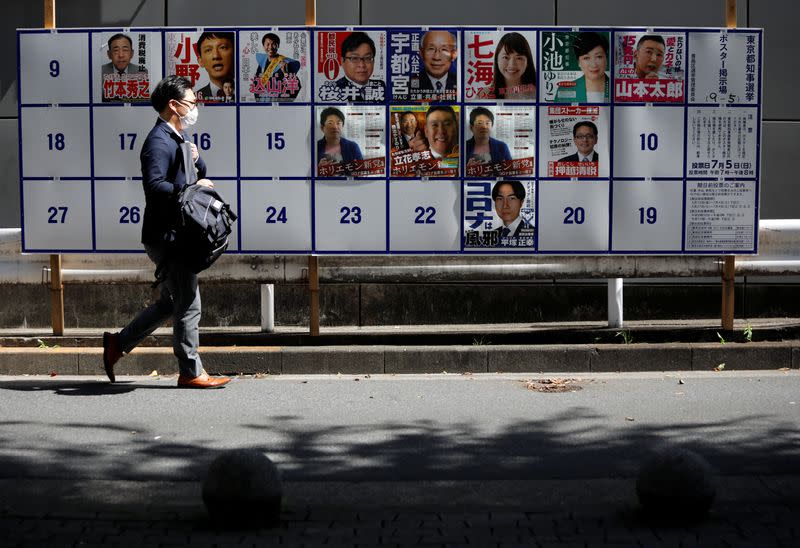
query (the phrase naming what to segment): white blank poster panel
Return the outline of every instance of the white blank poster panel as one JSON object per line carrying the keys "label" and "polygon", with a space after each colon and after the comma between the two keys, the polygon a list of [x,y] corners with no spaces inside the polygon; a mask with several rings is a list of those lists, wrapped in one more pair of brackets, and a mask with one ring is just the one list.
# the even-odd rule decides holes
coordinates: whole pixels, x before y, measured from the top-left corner
{"label": "white blank poster panel", "polygon": [[614,177],[683,177],[683,167],[684,109],[676,107],[617,106],[614,110]]}
{"label": "white blank poster panel", "polygon": [[269,180],[265,181],[249,180],[241,182],[241,211],[240,220],[242,232],[241,250],[246,251],[272,250],[291,251],[311,251],[311,182],[307,180]]}
{"label": "white blank poster panel", "polygon": [[240,132],[241,176],[246,177],[311,177],[311,106],[280,106],[255,105],[240,107]]}
{"label": "white blank poster panel", "polygon": [[111,106],[95,108],[93,112],[94,166],[95,177],[142,177],[140,155],[143,143],[149,132],[155,124],[157,115],[151,107]]}
{"label": "white blank poster panel", "polygon": [[26,33],[20,35],[20,104],[53,103],[63,104],[74,103],[89,103],[90,94],[89,83],[89,64],[88,33]]}
{"label": "white blank poster panel", "polygon": [[315,206],[316,250],[321,251],[363,251],[386,252],[386,181],[357,181],[317,181],[315,188]]}
{"label": "white blank poster panel", "polygon": [[96,246],[97,250],[111,250],[120,251],[124,250],[141,251],[141,230],[145,206],[145,200],[141,180],[106,180],[95,182],[95,226]]}
{"label": "white blank poster panel", "polygon": [[26,250],[92,250],[91,182],[87,180],[62,181],[24,181],[23,188],[24,241]]}
{"label": "white blank poster panel", "polygon": [[673,181],[613,181],[613,218],[612,251],[666,251],[675,252],[681,250],[683,225],[682,216],[682,207],[683,185],[681,180]]}
{"label": "white blank poster panel", "polygon": [[21,170],[22,178],[37,177],[91,177],[90,154],[89,107],[28,107],[21,110],[23,160]]}
{"label": "white blank poster panel", "polygon": [[609,181],[540,181],[539,186],[539,230],[538,250],[543,251],[583,252],[608,251],[609,201]]}
{"label": "white blank poster panel", "polygon": [[190,140],[197,145],[199,154],[207,165],[207,178],[222,177],[237,177],[236,118],[236,112],[235,107],[227,106],[212,106],[200,105],[198,123],[184,130]]}
{"label": "white blank poster panel", "polygon": [[396,180],[390,182],[390,251],[460,251],[460,181],[410,181]]}

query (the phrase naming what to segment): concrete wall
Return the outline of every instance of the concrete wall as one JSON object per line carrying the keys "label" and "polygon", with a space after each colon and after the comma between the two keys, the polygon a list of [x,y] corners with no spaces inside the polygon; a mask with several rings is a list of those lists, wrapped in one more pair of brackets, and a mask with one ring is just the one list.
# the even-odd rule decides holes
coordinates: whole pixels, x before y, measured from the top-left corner
{"label": "concrete wall", "polygon": [[[570,25],[725,26],[724,0],[672,0],[656,8],[639,0],[444,0],[433,3],[428,0],[405,0],[399,3],[380,0],[317,0],[319,25],[347,24],[407,24]],[[800,20],[800,4],[792,0],[739,0],[738,5],[738,26],[765,27],[765,46],[761,218],[796,218],[800,195],[791,161],[800,138],[800,103],[793,98],[800,79],[795,69],[798,46],[789,34],[797,31],[793,21]],[[198,25],[249,25],[253,24],[302,25],[305,20],[305,3],[301,1],[272,0],[228,1],[222,6],[218,0],[57,0],[57,23],[59,27]],[[0,171],[4,176],[0,181],[0,227],[20,227],[17,141],[16,64],[0,63]],[[0,50],[16,54],[15,27],[41,27],[43,20],[43,0],[6,0],[0,27]]]}

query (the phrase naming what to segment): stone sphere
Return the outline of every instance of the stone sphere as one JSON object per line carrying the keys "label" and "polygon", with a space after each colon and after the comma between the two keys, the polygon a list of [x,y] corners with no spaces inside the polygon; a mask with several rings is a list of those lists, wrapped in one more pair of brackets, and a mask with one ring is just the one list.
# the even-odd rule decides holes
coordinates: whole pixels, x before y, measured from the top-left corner
{"label": "stone sphere", "polygon": [[698,454],[686,449],[675,447],[665,447],[657,451],[645,461],[639,473],[636,486],[640,503],[648,517],[666,521],[698,521],[706,516],[716,495],[716,479],[712,467]]}
{"label": "stone sphere", "polygon": [[212,461],[202,488],[203,501],[211,518],[221,527],[271,527],[279,524],[282,495],[282,487],[279,471],[273,462],[261,452],[255,449],[236,449],[223,452]]}

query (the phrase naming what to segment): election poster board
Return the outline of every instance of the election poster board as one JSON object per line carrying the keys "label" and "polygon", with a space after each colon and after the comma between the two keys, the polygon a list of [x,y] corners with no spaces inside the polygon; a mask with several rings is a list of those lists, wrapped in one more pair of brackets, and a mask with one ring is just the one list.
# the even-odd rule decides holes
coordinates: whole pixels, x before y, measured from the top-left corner
{"label": "election poster board", "polygon": [[158,117],[149,102],[157,84],[168,74],[188,78],[198,98],[198,121],[179,133],[197,148],[215,185],[240,216],[228,252],[306,254],[752,254],[758,252],[763,30],[757,29],[609,27],[278,27],[261,20],[256,27],[18,29],[18,98],[21,211],[24,252],[139,252],[145,208],[140,152]]}

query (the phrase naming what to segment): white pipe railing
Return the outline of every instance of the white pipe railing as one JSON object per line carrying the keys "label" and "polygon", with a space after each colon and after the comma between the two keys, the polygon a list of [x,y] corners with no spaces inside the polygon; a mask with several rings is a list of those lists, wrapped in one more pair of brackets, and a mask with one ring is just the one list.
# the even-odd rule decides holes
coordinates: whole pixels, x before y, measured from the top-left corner
{"label": "white pipe railing", "polygon": [[[721,273],[721,257],[712,255],[630,256],[609,255],[587,256],[506,255],[498,256],[407,256],[403,255],[349,256],[322,256],[318,257],[320,281],[326,283],[402,283],[589,278],[605,279],[662,277],[719,277]],[[736,257],[736,275],[797,275],[800,271],[800,220],[761,220],[759,236],[759,254]],[[200,275],[205,282],[305,283],[308,277],[307,256],[295,255],[279,256],[271,255],[229,254],[224,256],[210,269]],[[62,275],[64,284],[93,283],[150,283],[153,279],[153,265],[144,254],[88,253],[84,254],[63,254],[62,259]],[[49,255],[21,253],[21,233],[19,229],[0,229],[0,284],[40,284],[47,280],[49,269]]]}

